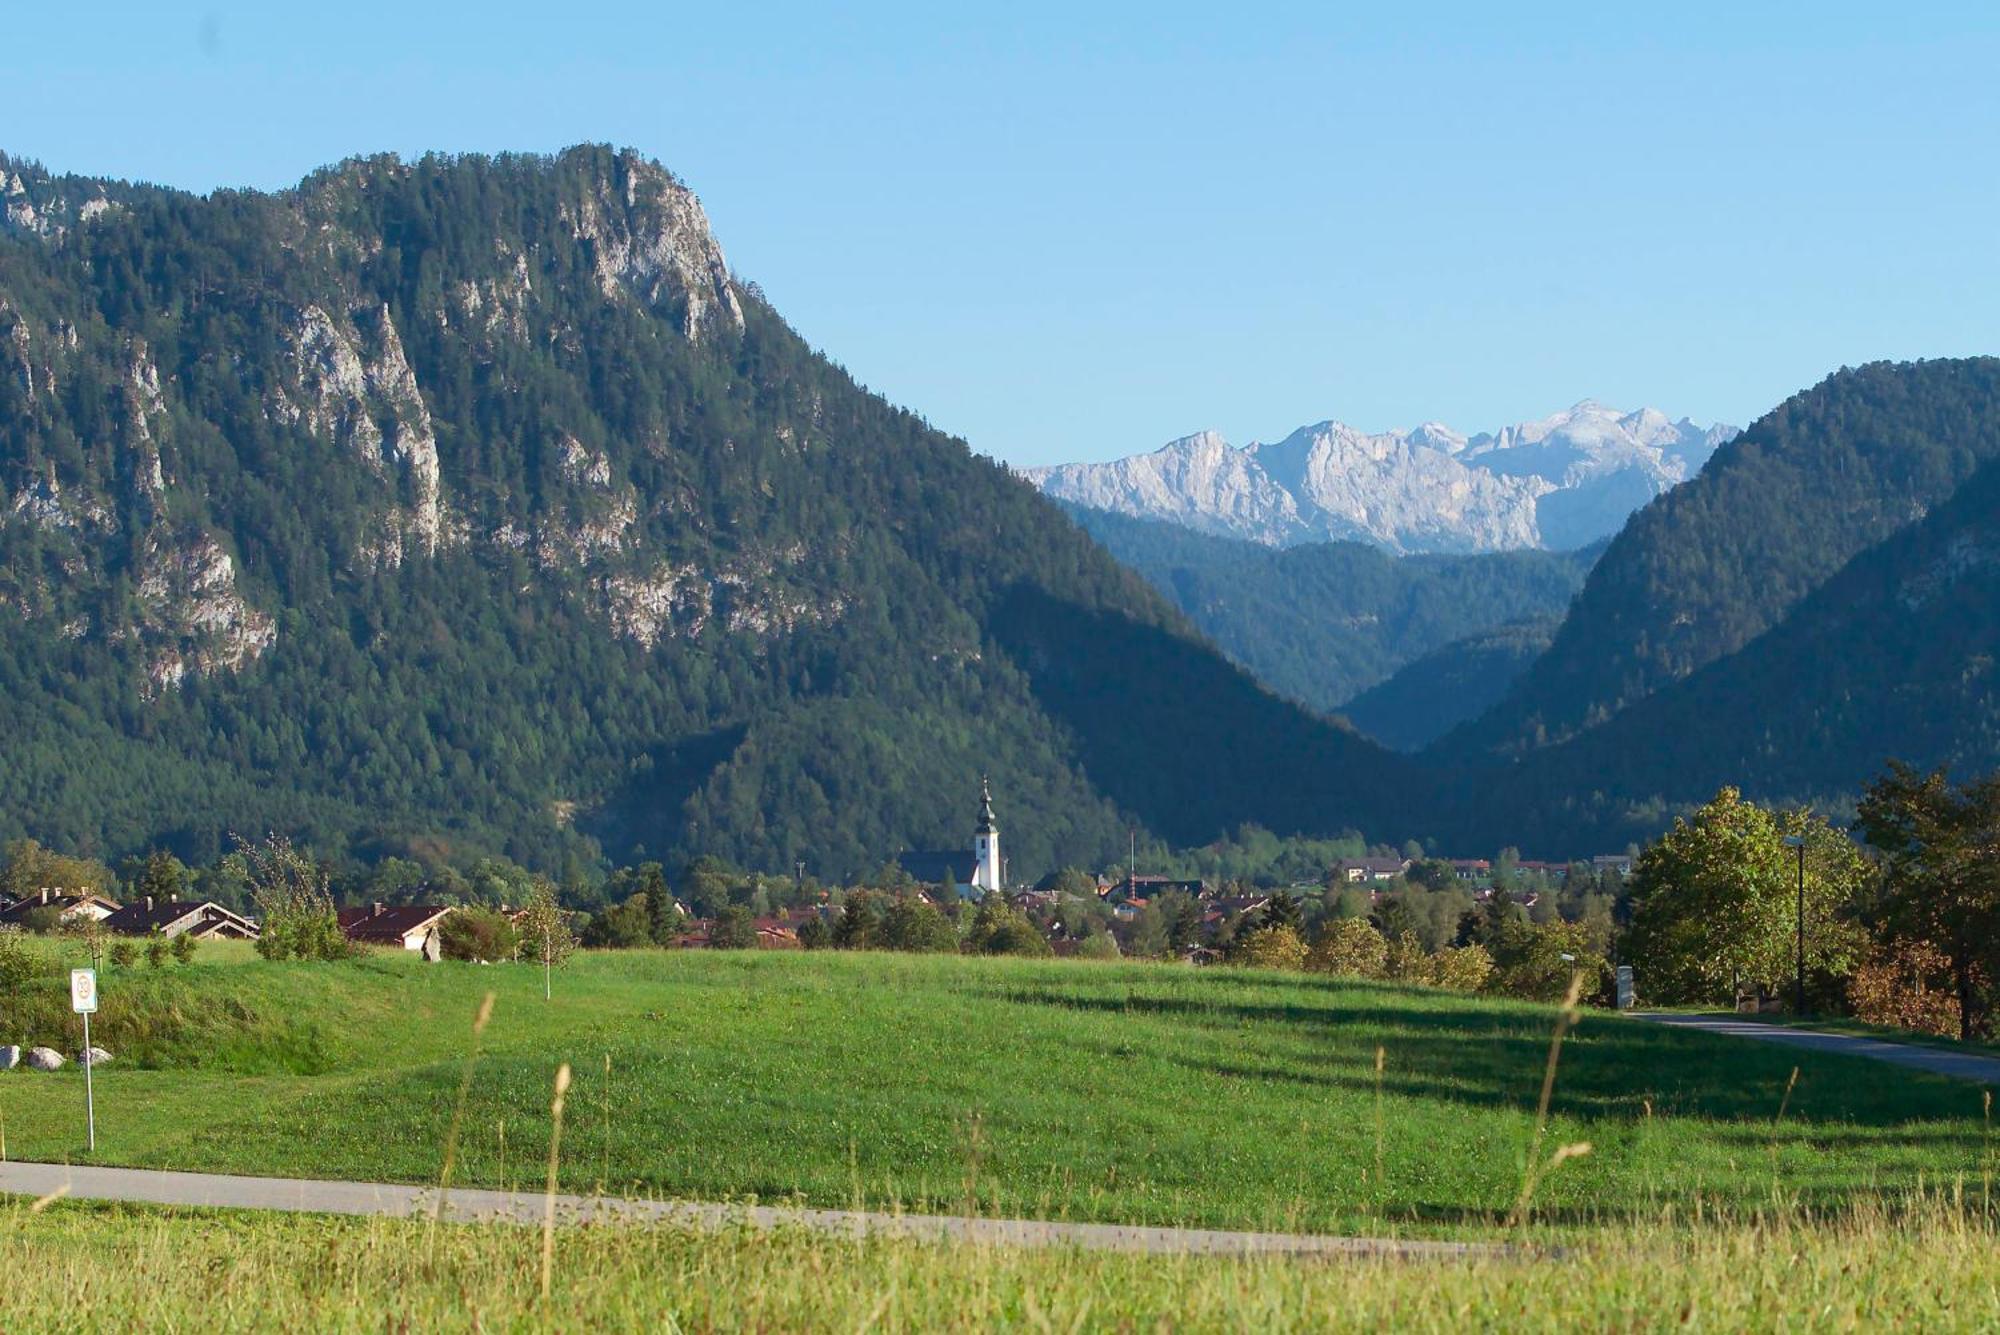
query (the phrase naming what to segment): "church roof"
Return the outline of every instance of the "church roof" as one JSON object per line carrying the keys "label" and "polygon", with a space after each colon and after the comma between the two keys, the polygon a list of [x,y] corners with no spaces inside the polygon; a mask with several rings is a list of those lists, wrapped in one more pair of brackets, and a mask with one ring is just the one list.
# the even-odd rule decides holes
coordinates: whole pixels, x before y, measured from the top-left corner
{"label": "church roof", "polygon": [[913,850],[900,853],[897,858],[898,866],[916,882],[927,885],[955,885],[963,882],[976,870],[975,861],[969,849],[951,850]]}

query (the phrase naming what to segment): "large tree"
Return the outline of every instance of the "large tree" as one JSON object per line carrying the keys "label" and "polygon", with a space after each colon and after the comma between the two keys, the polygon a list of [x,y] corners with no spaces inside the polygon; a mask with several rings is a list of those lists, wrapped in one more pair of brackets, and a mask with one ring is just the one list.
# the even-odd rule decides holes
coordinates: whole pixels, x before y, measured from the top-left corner
{"label": "large tree", "polygon": [[1858,805],[1859,829],[1884,858],[1882,925],[1893,941],[1934,947],[1947,958],[1958,998],[1961,1037],[1968,1039],[1989,1032],[1993,1006],[1993,979],[2000,974],[2000,774],[1954,788],[1942,769],[1923,774],[1894,761]]}
{"label": "large tree", "polygon": [[1671,1002],[1713,1002],[1728,999],[1737,980],[1756,982],[1776,992],[1794,973],[1797,964],[1799,852],[1786,838],[1804,838],[1805,955],[1808,972],[1839,977],[1850,971],[1862,952],[1866,936],[1849,915],[1870,876],[1867,861],[1847,834],[1804,810],[1774,810],[1744,800],[1734,788],[1723,788],[1707,805],[1683,819],[1641,854],[1631,880],[1633,923],[1622,953],[1648,997]]}

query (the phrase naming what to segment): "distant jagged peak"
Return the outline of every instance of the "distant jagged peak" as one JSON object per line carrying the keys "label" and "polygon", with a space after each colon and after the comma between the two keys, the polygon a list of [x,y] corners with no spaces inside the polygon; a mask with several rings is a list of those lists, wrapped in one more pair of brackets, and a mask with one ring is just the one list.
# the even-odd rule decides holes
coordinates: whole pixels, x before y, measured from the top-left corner
{"label": "distant jagged peak", "polygon": [[1234,447],[1213,430],[1179,438],[1154,451],[1100,464],[1076,464],[1026,470],[1037,486],[1064,501],[1274,544],[1358,538],[1397,552],[1498,550],[1521,547],[1583,545],[1616,531],[1635,506],[1696,473],[1718,445],[1737,434],[1733,426],[1702,427],[1650,407],[1627,412],[1588,397],[1548,417],[1470,436],[1434,419],[1410,429],[1369,432],[1332,418],[1306,425],[1275,441]]}

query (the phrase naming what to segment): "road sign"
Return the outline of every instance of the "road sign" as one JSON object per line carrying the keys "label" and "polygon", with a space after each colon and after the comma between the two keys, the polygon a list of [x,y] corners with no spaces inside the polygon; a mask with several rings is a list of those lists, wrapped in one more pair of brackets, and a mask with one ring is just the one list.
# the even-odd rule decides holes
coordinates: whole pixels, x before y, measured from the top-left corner
{"label": "road sign", "polygon": [[82,1016],[83,1032],[83,1049],[82,1054],[86,1083],[87,1135],[89,1151],[95,1152],[94,1096],[93,1066],[89,1016],[98,1010],[98,993],[95,969],[74,969],[70,976],[72,1006],[74,1011]]}
{"label": "road sign", "polygon": [[1616,1007],[1621,1010],[1633,1008],[1634,1002],[1634,971],[1631,965],[1619,965],[1615,971]]}

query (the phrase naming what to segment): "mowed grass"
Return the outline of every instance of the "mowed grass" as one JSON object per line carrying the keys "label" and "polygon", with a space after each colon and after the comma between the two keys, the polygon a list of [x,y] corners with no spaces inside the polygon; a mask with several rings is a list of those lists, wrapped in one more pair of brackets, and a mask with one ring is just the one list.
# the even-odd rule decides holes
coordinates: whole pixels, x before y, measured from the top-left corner
{"label": "mowed grass", "polygon": [[[463,1113],[455,1183],[538,1189],[547,1165],[550,1081],[559,1062],[573,1067],[560,1170],[564,1190],[1221,1227],[1478,1234],[1504,1221],[1520,1191],[1555,1014],[1550,1008],[1270,972],[873,954],[650,952],[585,954],[558,974],[552,1003],[532,968],[428,965],[395,953],[330,965],[267,964],[240,950],[207,949],[192,967],[107,971],[95,1035],[120,1058],[97,1074],[98,1162],[286,1176],[436,1181],[482,995],[498,996]],[[1542,1156],[1567,1143],[1592,1147],[1545,1176],[1534,1197],[1537,1221],[1572,1228],[1709,1212],[1831,1213],[1953,1183],[1984,1203],[1996,1150],[1979,1088],[1868,1062],[1677,1031],[1589,1012],[1564,1045]],[[6,1153],[17,1159],[84,1161],[81,1074],[0,1074]],[[53,979],[51,996],[0,1022],[0,1042],[20,1026],[70,1023]]]}
{"label": "mowed grass", "polygon": [[540,1231],[516,1226],[479,1227],[105,1207],[0,1205],[0,1329],[18,1331],[231,1330],[343,1331],[640,1330],[930,1331],[971,1329],[1074,1330],[1713,1330],[1718,1331],[1989,1330],[2000,1324],[2000,1237],[1947,1201],[1931,1198],[1892,1221],[1866,1212],[1813,1226],[1645,1227],[1608,1234],[1558,1255],[1528,1253],[1450,1261],[1234,1259],[1019,1250],[730,1230],[708,1236],[667,1228],[596,1226],[557,1230],[548,1299],[540,1295]]}

